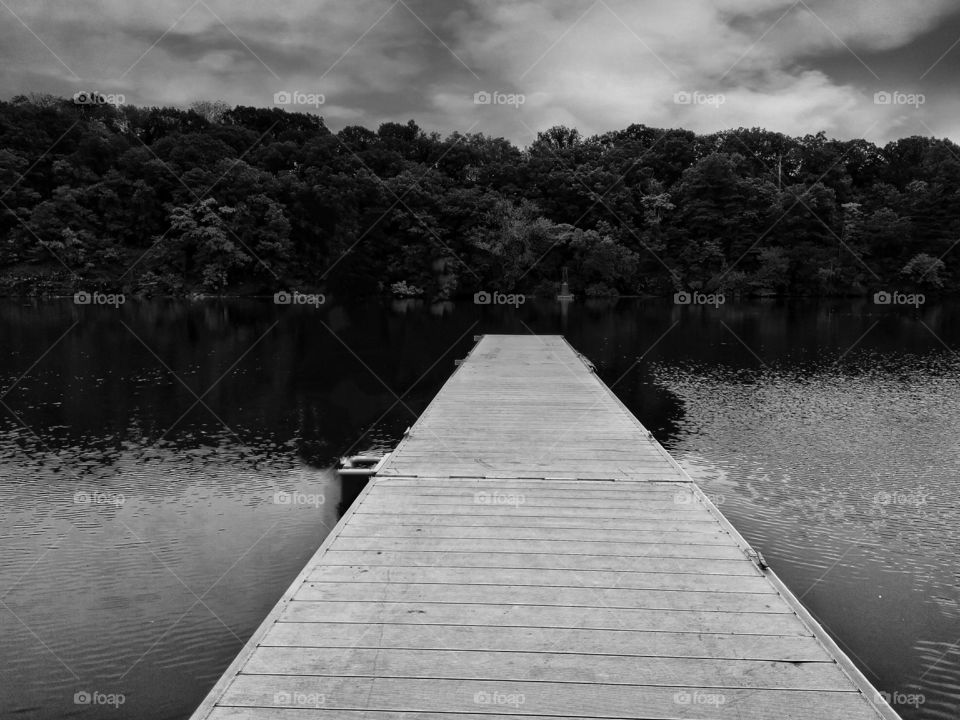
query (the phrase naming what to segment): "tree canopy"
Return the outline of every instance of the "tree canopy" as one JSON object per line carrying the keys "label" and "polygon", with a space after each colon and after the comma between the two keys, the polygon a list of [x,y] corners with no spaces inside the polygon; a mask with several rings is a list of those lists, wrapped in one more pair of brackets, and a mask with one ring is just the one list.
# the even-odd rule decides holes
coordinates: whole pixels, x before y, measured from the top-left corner
{"label": "tree canopy", "polygon": [[484,134],[428,134],[414,122],[382,124],[376,131],[354,125],[332,133],[318,115],[203,101],[188,109],[77,104],[54,96],[30,95],[0,103],[0,289],[9,293],[66,292],[85,286],[111,287],[132,293],[271,293],[285,287],[319,287],[339,295],[393,294],[440,299],[469,295],[481,289],[505,292],[553,292],[563,267],[569,268],[572,291],[586,295],[664,294],[685,288],[749,293],[858,294],[889,288],[952,292],[960,288],[950,252],[960,238],[960,148],[949,140],[910,136],[879,147],[864,140],[833,140],[822,134],[792,137],[758,128],[740,128],[707,135],[640,125],[587,138],[570,127],[549,127],[526,149]]}

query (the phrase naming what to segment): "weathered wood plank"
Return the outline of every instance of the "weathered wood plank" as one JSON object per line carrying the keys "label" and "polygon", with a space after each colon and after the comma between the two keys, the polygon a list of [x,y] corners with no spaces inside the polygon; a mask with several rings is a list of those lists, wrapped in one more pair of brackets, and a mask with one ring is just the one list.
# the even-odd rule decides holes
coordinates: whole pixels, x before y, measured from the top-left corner
{"label": "weathered wood plank", "polygon": [[306,601],[395,602],[466,604],[475,603],[514,605],[665,609],[706,611],[793,613],[775,593],[724,592],[708,592],[677,590],[656,590],[589,587],[552,587],[467,584],[468,585],[403,583],[322,583],[306,582],[296,595],[297,599]]}
{"label": "weathered wood plank", "polygon": [[[395,508],[396,512],[407,511],[423,514],[446,515],[460,515],[466,513],[477,515],[511,515],[517,517],[576,517],[601,519],[597,526],[603,526],[602,520],[611,519],[633,519],[639,521],[658,518],[680,520],[692,518],[704,512],[701,505],[678,505],[662,509],[600,509],[592,508],[580,509],[573,507],[540,507],[523,505],[499,504],[494,505],[478,504],[474,505],[414,505],[404,508]],[[363,508],[360,512],[373,512],[381,514],[390,510],[390,503],[379,501]]]}
{"label": "weathered wood plank", "polygon": [[494,568],[487,569],[426,566],[415,567],[393,566],[389,567],[349,566],[325,566],[314,569],[308,578],[309,582],[344,583],[430,583],[523,586],[528,585],[555,587],[596,587],[630,589],[659,589],[710,592],[742,592],[776,594],[774,590],[763,576],[758,573],[750,578],[739,575],[710,575],[706,577],[690,573],[586,572],[571,570],[529,570]]}
{"label": "weathered wood plank", "polygon": [[[436,490],[443,492],[454,492],[469,489],[478,489],[495,482],[520,487],[532,487],[536,489],[545,490],[542,479],[530,480],[515,478],[499,479],[495,481],[482,478],[458,476],[423,476],[411,477],[401,475],[382,477],[378,474],[378,482],[391,493],[403,488],[408,488],[414,491],[432,492]],[[691,488],[695,485],[689,478],[681,481],[671,478],[666,480],[637,483],[613,479],[601,480],[557,480],[549,485],[549,492],[557,494],[588,492],[593,488],[601,491],[631,493],[640,496],[647,492],[674,491],[685,487]]]}
{"label": "weathered wood plank", "polygon": [[[483,458],[467,461],[445,463],[439,466],[453,474],[470,477],[513,479],[565,479],[606,481],[612,478],[624,481],[662,481],[670,477],[672,471],[645,473],[639,468],[625,463],[591,460],[586,453],[582,460],[565,462],[564,470],[556,470],[557,466],[548,462],[540,464],[527,461],[509,462],[505,461],[489,462]],[[430,462],[415,463],[411,462],[405,465],[402,472],[395,469],[383,469],[377,474],[388,476],[392,474],[415,475],[430,475],[436,472],[438,464]],[[677,471],[675,476],[678,480],[687,481]]]}
{"label": "weathered wood plank", "polygon": [[331,546],[334,550],[409,550],[439,553],[452,552],[533,553],[611,555],[626,557],[643,557],[647,556],[725,559],[739,559],[744,557],[740,549],[732,545],[707,545],[656,543],[604,542],[591,542],[494,539],[365,538],[349,537],[338,537]]}
{"label": "weathered wood plank", "polygon": [[662,532],[676,531],[687,532],[714,532],[720,527],[715,520],[697,517],[681,520],[653,517],[640,520],[630,519],[605,519],[599,529],[596,519],[571,517],[564,518],[527,516],[516,516],[512,513],[506,514],[477,516],[472,514],[452,515],[433,515],[417,513],[398,514],[385,512],[375,513],[362,512],[355,515],[351,522],[351,528],[388,523],[395,525],[418,526],[493,527],[546,528],[612,530],[648,530]]}
{"label": "weathered wood plank", "polygon": [[475,714],[443,712],[439,713],[412,711],[389,711],[310,708],[276,707],[272,708],[256,707],[219,706],[208,716],[213,720],[490,720],[507,717],[511,720],[591,720],[590,718],[550,715],[503,714],[495,715],[489,713]]}
{"label": "weathered wood plank", "polygon": [[679,657],[723,658],[793,662],[833,662],[831,658],[813,636],[779,635],[718,634],[694,632],[665,632],[634,630],[460,625],[429,625],[426,629],[420,624],[388,624],[300,622],[277,622],[261,641],[261,646],[297,647],[425,649],[524,652],[564,651],[585,654]]}
{"label": "weathered wood plank", "polygon": [[714,544],[729,541],[729,535],[717,526],[711,531],[697,532],[662,530],[620,530],[552,528],[528,528],[512,526],[480,527],[435,526],[431,524],[411,525],[379,524],[358,524],[345,528],[340,537],[393,538],[429,538],[557,540],[592,542],[676,543],[683,544]]}
{"label": "weathered wood plank", "polygon": [[760,571],[745,556],[730,560],[645,556],[593,555],[560,555],[549,553],[515,553],[388,551],[383,550],[359,551],[330,549],[325,556],[323,566],[362,564],[367,567],[409,565],[424,567],[511,568],[534,570],[575,570],[582,575],[591,572],[654,572],[758,576]]}
{"label": "weathered wood plank", "polygon": [[[470,503],[474,502],[477,493],[492,492],[507,494],[522,494],[528,499],[547,499],[565,502],[608,500],[613,500],[612,506],[622,502],[640,503],[655,500],[673,501],[676,496],[683,496],[688,503],[693,496],[692,489],[663,487],[663,483],[631,483],[632,486],[641,488],[641,490],[623,490],[601,489],[609,485],[600,481],[590,481],[594,484],[602,486],[592,490],[588,488],[578,489],[557,489],[552,485],[548,488],[544,486],[543,481],[529,481],[525,485],[499,480],[484,480],[482,485],[478,483],[462,488],[419,488],[407,486],[386,487],[377,494],[381,498],[394,498],[398,500],[421,499],[429,498],[431,502],[437,502],[440,498],[449,499],[453,498]],[[539,488],[535,486],[537,482],[541,483]],[[618,483],[622,486],[628,483]]]}
{"label": "weathered wood plank", "polygon": [[388,497],[378,494],[369,504],[369,510],[389,508],[396,512],[421,508],[450,507],[469,508],[486,505],[497,507],[583,509],[591,508],[617,510],[673,510],[678,507],[682,509],[698,505],[690,500],[690,496],[685,494],[676,499],[666,496],[651,499],[647,498],[632,500],[608,499],[576,499],[545,497],[538,496],[535,492],[515,493],[493,489],[474,492],[469,496],[438,496],[434,495],[408,496],[399,495]]}
{"label": "weathered wood plank", "polygon": [[617,685],[688,685],[719,688],[741,688],[852,691],[854,685],[828,662],[798,663],[780,661],[607,655],[588,655],[551,651],[534,653],[491,651],[480,652],[451,650],[275,647],[259,647],[244,668],[246,674],[262,674],[453,679],[503,681],[530,681],[560,683],[593,683]]}
{"label": "weathered wood plank", "polygon": [[655,718],[677,718],[706,717],[742,720],[809,720],[813,718],[844,718],[848,720],[877,720],[860,694],[853,691],[809,691],[714,688],[685,685],[652,687],[568,683],[382,678],[269,676],[240,674],[225,694],[222,705],[254,707],[299,707],[313,708],[427,712],[469,713],[481,710],[497,713],[524,712],[547,715],[573,715],[577,717],[636,718],[640,707],[645,716]]}
{"label": "weathered wood plank", "polygon": [[572,499],[577,498],[598,498],[639,499],[660,496],[670,497],[681,492],[691,493],[693,488],[674,481],[649,481],[641,483],[632,482],[593,480],[587,481],[573,480],[552,482],[546,487],[542,479],[534,480],[505,479],[491,480],[480,478],[448,478],[444,479],[392,477],[377,477],[382,490],[381,496],[459,495],[467,497],[478,491],[494,488],[506,492],[523,492],[534,491],[540,496]]}
{"label": "weathered wood plank", "polygon": [[683,611],[675,609],[645,609],[519,605],[387,602],[317,601],[295,600],[287,606],[283,620],[290,622],[319,622],[416,624],[420,625],[441,624],[499,625],[505,627],[542,627],[683,632],[723,634],[788,635],[802,636],[811,634],[795,615],[786,613],[733,612],[715,611]]}

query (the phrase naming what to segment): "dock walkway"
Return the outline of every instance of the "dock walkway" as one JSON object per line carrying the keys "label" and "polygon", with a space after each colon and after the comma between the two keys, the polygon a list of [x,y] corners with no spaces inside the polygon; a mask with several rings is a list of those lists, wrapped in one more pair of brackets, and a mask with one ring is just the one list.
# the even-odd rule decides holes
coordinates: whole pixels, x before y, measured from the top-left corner
{"label": "dock walkway", "polygon": [[561,336],[484,336],[369,483],[194,714],[193,720],[299,720],[336,718],[382,720],[555,720],[579,718],[736,718],[740,720],[893,719],[898,717],[776,576],[756,563],[742,537]]}

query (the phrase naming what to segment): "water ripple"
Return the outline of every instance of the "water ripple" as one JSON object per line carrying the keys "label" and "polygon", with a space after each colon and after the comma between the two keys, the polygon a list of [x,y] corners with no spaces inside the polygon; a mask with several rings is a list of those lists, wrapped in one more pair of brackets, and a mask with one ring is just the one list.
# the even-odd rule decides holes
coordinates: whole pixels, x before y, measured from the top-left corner
{"label": "water ripple", "polygon": [[[960,392],[960,362],[954,354],[940,353],[924,356],[862,353],[841,364],[772,365],[749,371],[712,365],[658,363],[653,369],[656,382],[680,398],[683,413],[674,419],[677,432],[664,441],[688,471],[721,505],[722,510],[829,629],[842,626],[851,656],[872,658],[860,667],[878,687],[906,700],[896,708],[904,717],[957,718],[960,699],[960,652],[949,644],[960,639],[960,574],[955,563],[960,554]],[[928,701],[909,705],[919,692]]]}

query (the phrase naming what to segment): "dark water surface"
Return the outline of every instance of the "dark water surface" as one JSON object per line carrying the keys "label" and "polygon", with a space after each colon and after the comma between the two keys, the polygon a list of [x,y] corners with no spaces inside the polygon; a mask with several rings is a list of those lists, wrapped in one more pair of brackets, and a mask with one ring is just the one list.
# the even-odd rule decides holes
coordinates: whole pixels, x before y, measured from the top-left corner
{"label": "dark water surface", "polygon": [[[330,468],[343,452],[391,448],[442,385],[480,332],[561,333],[596,364],[599,375],[687,469],[863,670],[906,718],[960,718],[960,373],[960,305],[879,308],[865,301],[729,304],[716,309],[627,300],[569,305],[529,302],[520,309],[407,303],[307,308],[274,305],[268,300],[127,303],[118,310],[61,302],[0,301],[0,716],[23,718],[187,718],[361,488],[338,482]],[[76,704],[76,693],[99,693],[95,700],[123,705]],[[277,492],[298,493],[299,503],[275,502]]]}

